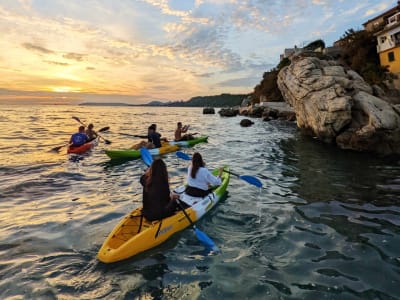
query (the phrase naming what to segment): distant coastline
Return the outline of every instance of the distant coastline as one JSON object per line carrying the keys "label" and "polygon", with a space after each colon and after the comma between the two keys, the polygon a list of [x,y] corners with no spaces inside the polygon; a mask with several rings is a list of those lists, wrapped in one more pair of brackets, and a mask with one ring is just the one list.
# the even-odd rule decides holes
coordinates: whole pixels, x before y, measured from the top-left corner
{"label": "distant coastline", "polygon": [[224,107],[226,106],[230,107],[240,105],[244,98],[246,98],[249,94],[223,94],[219,95],[207,96],[202,96],[194,97],[187,101],[172,101],[168,102],[154,101],[144,104],[131,104],[120,102],[104,102],[106,103],[98,102],[85,102],[78,104],[81,106],[150,106],[157,107],[161,106],[166,107]]}

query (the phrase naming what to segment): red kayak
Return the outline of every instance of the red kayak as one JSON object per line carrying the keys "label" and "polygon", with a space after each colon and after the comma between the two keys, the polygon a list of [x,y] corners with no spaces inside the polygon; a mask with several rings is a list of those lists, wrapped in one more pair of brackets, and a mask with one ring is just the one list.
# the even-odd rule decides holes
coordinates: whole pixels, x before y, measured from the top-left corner
{"label": "red kayak", "polygon": [[67,151],[68,154],[82,154],[91,149],[96,145],[97,145],[97,139],[96,139],[77,147],[74,147],[68,146]]}

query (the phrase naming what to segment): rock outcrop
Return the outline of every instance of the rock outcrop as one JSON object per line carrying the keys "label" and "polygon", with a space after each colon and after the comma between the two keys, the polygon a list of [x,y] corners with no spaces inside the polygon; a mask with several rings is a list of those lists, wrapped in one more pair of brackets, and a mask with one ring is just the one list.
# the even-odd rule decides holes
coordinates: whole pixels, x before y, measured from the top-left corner
{"label": "rock outcrop", "polygon": [[203,108],[203,114],[215,114],[215,111],[213,107],[207,107]]}
{"label": "rock outcrop", "polygon": [[278,75],[278,86],[285,100],[294,108],[298,127],[306,133],[317,137],[321,140],[330,143],[336,143],[340,148],[361,151],[369,151],[384,154],[400,154],[400,115],[394,106],[373,94],[374,92],[378,95],[377,88],[373,88],[364,81],[362,77],[352,70],[347,70],[334,61],[321,60],[316,57],[297,56],[292,59],[292,64],[282,69]]}
{"label": "rock outcrop", "polygon": [[219,116],[228,117],[234,117],[238,115],[239,113],[239,109],[238,107],[234,107],[232,108],[222,108],[218,113],[221,115]]}

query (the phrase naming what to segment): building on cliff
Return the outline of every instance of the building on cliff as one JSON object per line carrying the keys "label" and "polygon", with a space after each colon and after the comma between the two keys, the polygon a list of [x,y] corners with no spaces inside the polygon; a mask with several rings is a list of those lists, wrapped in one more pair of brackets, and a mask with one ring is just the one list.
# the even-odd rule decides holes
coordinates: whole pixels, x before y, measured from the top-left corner
{"label": "building on cliff", "polygon": [[[377,31],[375,35],[377,39],[377,51],[379,55],[381,66],[389,66],[389,71],[399,76],[400,78],[400,0],[397,5],[363,24],[366,31]],[[397,82],[396,86],[399,86],[399,82]]]}

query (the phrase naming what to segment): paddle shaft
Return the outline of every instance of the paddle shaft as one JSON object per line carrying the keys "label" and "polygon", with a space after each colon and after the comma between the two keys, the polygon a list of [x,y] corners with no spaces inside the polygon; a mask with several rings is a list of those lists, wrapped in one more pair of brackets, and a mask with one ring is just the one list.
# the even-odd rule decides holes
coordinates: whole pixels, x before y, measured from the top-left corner
{"label": "paddle shaft", "polygon": [[196,227],[195,225],[185,210],[181,204],[181,203],[179,199],[176,200],[176,201],[178,205],[184,214],[185,216],[188,220],[193,228],[195,229]]}
{"label": "paddle shaft", "polygon": [[228,173],[235,176],[240,177],[240,175],[230,171],[224,169],[224,172]]}
{"label": "paddle shaft", "polygon": [[119,134],[127,136],[135,137],[140,138],[148,138],[147,134],[146,136],[144,135],[126,134],[128,133],[119,133]]}

